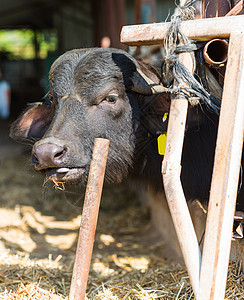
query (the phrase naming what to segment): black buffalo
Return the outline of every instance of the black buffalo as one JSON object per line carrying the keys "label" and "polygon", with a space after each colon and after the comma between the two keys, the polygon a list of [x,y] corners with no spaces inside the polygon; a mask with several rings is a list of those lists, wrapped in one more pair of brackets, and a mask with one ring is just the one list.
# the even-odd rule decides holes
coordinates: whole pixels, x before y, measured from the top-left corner
{"label": "black buffalo", "polygon": [[[162,156],[158,154],[157,143],[157,137],[167,130],[167,121],[163,120],[164,113],[169,113],[170,103],[170,95],[162,84],[160,68],[146,65],[136,60],[124,51],[113,49],[104,49],[96,48],[69,51],[57,59],[52,66],[49,74],[50,90],[43,102],[30,107],[11,127],[11,136],[15,139],[25,140],[29,139],[36,140],[33,148],[32,159],[34,168],[51,180],[67,183],[86,182],[88,175],[94,140],[97,136],[111,140],[105,177],[106,182],[120,182],[126,179],[131,179],[144,187],[148,196],[148,203],[151,208],[153,221],[167,240],[172,239],[165,236],[173,236],[171,223],[164,199],[161,171]],[[208,201],[215,147],[218,119],[218,115],[203,104],[188,109],[187,125],[183,150],[181,178],[185,194],[188,201],[198,199],[203,205]],[[240,188],[237,201],[237,210],[244,211],[244,190]],[[197,223],[206,217],[193,211],[192,215],[196,215],[196,223],[199,239],[203,233],[202,227]]]}

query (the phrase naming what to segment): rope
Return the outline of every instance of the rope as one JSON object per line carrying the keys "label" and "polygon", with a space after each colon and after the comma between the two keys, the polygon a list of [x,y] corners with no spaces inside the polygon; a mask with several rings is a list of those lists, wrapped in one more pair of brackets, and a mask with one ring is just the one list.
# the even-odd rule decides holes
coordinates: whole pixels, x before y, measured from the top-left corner
{"label": "rope", "polygon": [[[164,43],[165,45],[165,60],[162,66],[162,76],[164,84],[169,88],[172,94],[180,94],[187,98],[191,105],[195,105],[199,104],[201,100],[216,113],[219,114],[220,106],[220,100],[211,95],[207,88],[204,67],[203,69],[204,64],[197,64],[194,51],[201,51],[205,43],[191,41],[181,32],[180,27],[181,22],[183,21],[195,19],[195,11],[192,5],[196,1],[186,1],[183,6],[178,6],[175,12],[171,18],[171,22],[167,31]],[[184,52],[190,52],[193,62],[193,71],[196,67],[200,68],[198,73],[203,84],[198,81],[194,76],[178,59],[178,55]],[[172,88],[172,83],[174,79],[181,85],[177,90]],[[183,45],[178,45],[180,40],[182,41]]]}

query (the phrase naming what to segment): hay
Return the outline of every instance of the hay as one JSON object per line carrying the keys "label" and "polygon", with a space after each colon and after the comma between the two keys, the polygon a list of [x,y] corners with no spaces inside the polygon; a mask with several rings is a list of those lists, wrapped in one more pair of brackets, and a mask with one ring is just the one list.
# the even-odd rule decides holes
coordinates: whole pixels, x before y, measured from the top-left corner
{"label": "hay", "polygon": [[[68,188],[63,192],[55,190],[52,186],[45,185],[42,192],[43,177],[34,174],[31,169],[26,168],[28,156],[20,156],[14,159],[5,160],[1,165],[0,182],[1,207],[0,212],[0,299],[16,300],[37,299],[68,299],[74,257],[82,203],[80,197],[81,191],[79,186],[73,195]],[[147,231],[150,235],[148,211],[139,205],[136,196],[128,190],[127,186],[109,186],[104,188],[89,278],[87,292],[87,299],[115,299],[141,299],[145,300],[154,299],[194,299],[187,272],[184,267],[171,264],[165,255],[165,245],[161,240],[157,243],[147,242]],[[226,293],[226,299],[243,299],[244,291],[244,277],[236,263],[230,263]]]}
{"label": "hay", "polygon": [[51,256],[47,259],[36,261],[30,258],[28,254],[21,253],[13,255],[9,252],[5,252],[0,258],[1,263],[0,268],[0,299],[13,299],[17,300],[22,299],[67,299],[63,296],[69,287],[65,282],[69,282],[70,276],[70,272],[68,273],[64,272],[59,264],[60,256],[53,260]]}
{"label": "hay", "polygon": [[54,187],[59,190],[64,191],[65,190],[65,186],[64,182],[60,181],[55,181],[57,180],[52,179],[53,184],[54,182]]}

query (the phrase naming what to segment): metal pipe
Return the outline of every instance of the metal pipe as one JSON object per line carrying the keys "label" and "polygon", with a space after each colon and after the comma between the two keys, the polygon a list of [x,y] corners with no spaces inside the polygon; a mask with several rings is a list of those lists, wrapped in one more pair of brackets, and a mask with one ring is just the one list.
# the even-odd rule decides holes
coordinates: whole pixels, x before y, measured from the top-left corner
{"label": "metal pipe", "polygon": [[[199,282],[201,259],[201,255],[196,235],[186,201],[180,180],[181,166],[181,159],[185,130],[186,119],[188,107],[188,99],[177,96],[171,100],[169,119],[167,131],[167,136],[166,149],[162,165],[162,169],[164,188],[169,207],[182,252],[196,299],[198,300]],[[189,53],[183,53],[179,55],[179,60],[193,73],[193,64],[192,59]],[[176,89],[179,83],[175,82],[174,86]]]}
{"label": "metal pipe", "polygon": [[228,43],[226,40],[222,39],[214,39],[210,41],[204,46],[203,52],[203,56],[207,64],[212,67],[218,67],[222,66],[226,63],[228,56]]}
{"label": "metal pipe", "polygon": [[93,247],[95,233],[99,209],[106,164],[110,140],[100,138],[96,138],[94,144],[93,153],[86,190],[80,227],[75,260],[74,264],[69,300],[85,300],[85,295],[90,265]]}

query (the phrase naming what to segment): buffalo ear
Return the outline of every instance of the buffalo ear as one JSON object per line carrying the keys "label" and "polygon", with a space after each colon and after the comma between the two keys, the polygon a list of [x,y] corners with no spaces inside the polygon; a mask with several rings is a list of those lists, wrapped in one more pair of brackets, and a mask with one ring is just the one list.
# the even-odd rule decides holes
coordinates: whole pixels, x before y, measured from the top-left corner
{"label": "buffalo ear", "polygon": [[11,125],[10,132],[10,137],[16,140],[24,141],[29,139],[33,139],[38,140],[44,135],[48,128],[52,120],[52,115],[51,106],[42,105],[42,103],[38,103],[26,109],[18,119]]}

